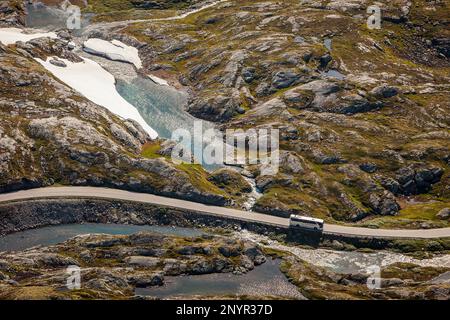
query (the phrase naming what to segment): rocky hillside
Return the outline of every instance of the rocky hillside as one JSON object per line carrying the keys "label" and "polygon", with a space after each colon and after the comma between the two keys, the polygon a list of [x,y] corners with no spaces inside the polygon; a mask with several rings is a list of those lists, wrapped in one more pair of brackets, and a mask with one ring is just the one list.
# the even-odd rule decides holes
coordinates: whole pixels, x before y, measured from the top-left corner
{"label": "rocky hillside", "polygon": [[[138,233],[128,236],[90,235],[76,237],[56,246],[13,253],[1,253],[0,258],[0,299],[53,299],[57,298],[82,299],[129,299],[135,296],[134,289],[163,285],[165,276],[198,275],[217,273],[245,273],[264,263],[267,259],[258,246],[252,243],[220,236],[205,235],[200,237],[186,238],[167,236],[155,233]],[[65,286],[67,277],[66,268],[72,264],[82,267],[82,288],[78,290],[67,290]]]}
{"label": "rocky hillside", "polygon": [[257,167],[246,168],[256,174],[258,187],[264,194],[254,207],[259,211],[286,216],[290,213],[298,213],[341,221],[357,221],[374,226],[415,226],[445,225],[449,222],[435,216],[450,204],[449,148],[450,144],[449,38],[448,29],[450,9],[446,1],[395,1],[382,4],[382,29],[370,30],[366,26],[368,1],[254,1],[227,1],[180,20],[143,22],[132,24],[120,30],[148,44],[140,50],[147,70],[178,79],[179,83],[192,89],[188,111],[196,117],[220,123],[225,128],[261,128],[273,126],[281,130],[281,172],[276,176],[260,176]]}
{"label": "rocky hillside", "polygon": [[377,299],[386,300],[390,299],[411,300],[422,300],[426,299],[437,300],[447,300],[449,297],[449,284],[444,281],[435,281],[438,276],[447,272],[445,268],[421,267],[413,264],[405,263],[398,263],[382,268],[381,273],[380,289],[374,290],[367,289],[368,274],[361,273],[343,274],[338,274],[312,265],[288,255],[284,260],[282,264],[282,269],[285,273],[301,290],[302,294],[309,299],[314,299],[327,300],[334,299],[338,300],[371,299]]}
{"label": "rocky hillside", "polygon": [[25,14],[23,2],[18,0],[9,0],[7,1],[0,1],[0,26],[19,26],[24,24],[25,20]]}
{"label": "rocky hillside", "polygon": [[[230,234],[219,236],[179,237],[143,232],[127,236],[97,235],[82,235],[53,246],[32,248],[24,251],[0,253],[0,299],[136,299],[135,289],[157,287],[174,281],[173,276],[188,275],[224,274],[228,273],[239,274],[251,272],[273,258],[281,259],[281,270],[298,289],[294,287],[288,291],[293,298],[324,299],[431,299],[449,300],[450,286],[446,280],[449,269],[444,267],[423,267],[409,263],[397,263],[384,267],[381,271],[382,277],[379,290],[372,290],[367,287],[368,274],[363,272],[349,273],[335,273],[329,269],[310,264],[289,253],[267,249],[247,240],[241,240]],[[261,290],[256,285],[248,294],[238,293],[220,298],[248,299],[283,298],[279,294],[285,290],[285,283],[279,283],[276,289]],[[71,265],[81,266],[81,289],[69,290],[65,287],[68,275],[65,269]],[[219,298],[208,296],[193,296],[189,298]],[[269,273],[267,281],[272,280]]]}
{"label": "rocky hillside", "polygon": [[[294,213],[316,216],[331,222],[357,223],[374,227],[430,227],[448,226],[450,202],[450,151],[449,23],[450,9],[447,1],[402,0],[382,2],[382,29],[368,30],[366,8],[373,3],[365,0],[283,1],[231,0],[222,2],[181,19],[143,21],[126,25],[107,22],[133,17],[143,12],[154,18],[181,12],[195,1],[173,1],[170,6],[139,8],[143,1],[122,1],[123,9],[116,1],[100,2],[109,5],[108,9],[97,10],[100,1],[89,1],[84,12],[100,12],[93,21],[105,20],[95,37],[127,39],[129,44],[138,44],[145,71],[176,82],[191,94],[187,109],[193,116],[218,123],[223,128],[279,128],[281,136],[281,171],[275,176],[261,175],[258,165],[245,168],[256,178],[257,187],[263,194],[254,206],[257,211],[284,216]],[[2,50],[1,83],[4,139],[13,139],[15,143],[3,143],[3,190],[53,183],[109,185],[151,192],[162,190],[168,194],[194,194],[193,198],[240,195],[242,188],[234,190],[198,168],[175,167],[164,160],[158,160],[153,151],[160,149],[159,143],[145,144],[141,131],[128,121],[124,123],[86,101],[46,74],[26,54],[46,54],[26,47],[36,44],[29,44]],[[81,126],[80,121],[96,134],[72,130]],[[139,159],[140,150],[144,145],[149,159]]]}
{"label": "rocky hillside", "polygon": [[65,41],[42,38],[8,47],[0,46],[0,161],[0,192],[57,184],[105,186],[173,196],[207,203],[224,204],[229,200],[227,194],[209,181],[207,173],[194,166],[176,166],[164,157],[152,152],[152,146],[159,145],[160,141],[151,141],[146,132],[135,121],[119,119],[104,108],[92,103],[52,77],[33,57],[44,58],[48,55],[57,55],[75,61],[80,58],[67,50]]}

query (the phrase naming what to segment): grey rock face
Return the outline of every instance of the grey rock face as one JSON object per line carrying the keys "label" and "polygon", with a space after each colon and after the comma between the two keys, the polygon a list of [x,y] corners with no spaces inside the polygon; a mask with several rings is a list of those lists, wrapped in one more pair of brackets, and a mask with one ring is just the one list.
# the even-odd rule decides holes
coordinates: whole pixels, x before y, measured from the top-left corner
{"label": "grey rock face", "polygon": [[381,282],[381,287],[391,287],[400,286],[404,284],[404,280],[397,278],[389,278],[387,279],[382,279]]}
{"label": "grey rock face", "polygon": [[364,218],[370,214],[369,210],[358,203],[357,203],[346,193],[345,193],[343,189],[342,191],[339,195],[338,199],[344,206],[349,213],[349,218],[353,221],[358,221]]}
{"label": "grey rock face", "polygon": [[191,266],[190,273],[199,275],[200,274],[206,274],[213,273],[215,269],[215,267],[212,261],[209,261],[205,259],[200,258]]}
{"label": "grey rock face", "polygon": [[377,171],[377,169],[378,169],[376,165],[372,163],[364,163],[359,166],[361,170],[362,170],[368,173],[373,173]]}
{"label": "grey rock face", "polygon": [[111,237],[108,238],[110,239],[103,239],[98,241],[94,241],[86,242],[85,245],[88,248],[106,248],[115,246],[123,243],[122,239],[115,238]]}
{"label": "grey rock face", "polygon": [[79,56],[70,51],[66,42],[59,39],[54,39],[43,37],[45,38],[39,38],[33,39],[25,43],[19,41],[17,44],[18,47],[24,50],[34,57],[38,57],[46,61],[44,54],[48,56],[57,56],[60,58],[66,59],[72,62],[78,63],[83,61]]}
{"label": "grey rock face", "polygon": [[395,215],[399,212],[400,208],[399,204],[397,203],[395,198],[393,194],[385,190],[382,194],[371,194],[369,198],[369,202],[372,209],[377,213],[381,215]]}
{"label": "grey rock face", "polygon": [[376,87],[370,92],[377,97],[384,98],[390,98],[397,95],[398,93],[398,89],[394,87],[390,86],[383,85],[381,86]]}
{"label": "grey rock face", "polygon": [[445,208],[441,210],[440,210],[437,215],[438,218],[444,220],[446,220],[450,218],[450,208]]}
{"label": "grey rock face", "polygon": [[242,76],[244,80],[246,83],[250,83],[254,80],[256,76],[256,72],[255,68],[244,68],[242,71]]}
{"label": "grey rock face", "polygon": [[160,261],[160,259],[155,257],[139,256],[130,256],[125,259],[124,262],[131,266],[143,267],[152,268],[157,266]]}
{"label": "grey rock face", "polygon": [[312,149],[312,156],[315,162],[319,164],[333,164],[344,163],[347,161],[340,156],[341,155],[335,154],[326,154],[322,152],[322,151],[318,149],[314,149],[313,151]]}
{"label": "grey rock face", "polygon": [[262,97],[267,96],[275,92],[275,91],[268,82],[260,82],[256,88],[255,91],[257,97]]}
{"label": "grey rock face", "polygon": [[277,89],[281,89],[289,87],[295,83],[300,77],[299,75],[293,72],[289,71],[280,71],[276,73],[275,73],[272,78],[272,86]]}
{"label": "grey rock face", "polygon": [[193,115],[199,118],[210,121],[219,122],[223,122],[230,119],[233,115],[237,114],[237,111],[240,106],[241,101],[239,92],[234,89],[229,89],[229,95],[220,95],[206,99],[206,100],[201,98],[191,101],[188,106],[188,111]]}
{"label": "grey rock face", "polygon": [[77,265],[79,264],[75,259],[62,256],[58,254],[48,253],[46,254],[40,255],[34,259],[36,263],[37,264],[49,267],[60,267],[72,265]]}
{"label": "grey rock face", "polygon": [[49,62],[54,65],[60,67],[65,68],[63,67],[67,67],[67,65],[64,61],[54,58],[52,58]]}
{"label": "grey rock face", "polygon": [[224,256],[228,258],[229,257],[235,257],[240,255],[241,254],[241,250],[239,247],[233,246],[221,246],[223,247],[219,247],[219,252]]}
{"label": "grey rock face", "polygon": [[439,182],[444,172],[442,168],[436,167],[425,167],[422,165],[416,166],[412,165],[410,166],[401,168],[397,171],[395,180],[398,182],[396,183],[389,179],[388,182],[382,181],[383,185],[389,190],[394,193],[398,193],[407,195],[416,194],[427,192],[431,189],[432,185]]}
{"label": "grey rock face", "polygon": [[227,187],[236,189],[236,191],[243,192],[247,193],[252,191],[252,187],[236,170],[228,169],[222,168],[224,169],[219,169],[215,171],[211,174],[210,181],[219,186],[220,187]]}
{"label": "grey rock face", "polygon": [[278,185],[286,187],[292,186],[293,182],[293,177],[289,175],[280,175],[276,176],[268,175],[261,175],[256,178],[256,185],[259,191],[264,192],[275,185]]}
{"label": "grey rock face", "polygon": [[90,270],[86,273],[84,275],[88,280],[83,283],[83,287],[97,291],[103,292],[116,293],[121,290],[129,290],[131,289],[126,279],[121,275],[115,272],[103,269],[97,269],[99,268]]}
{"label": "grey rock face", "polygon": [[327,54],[322,56],[321,56],[319,60],[320,66],[322,68],[328,67],[327,66],[332,60],[332,59],[331,55]]}
{"label": "grey rock face", "polygon": [[162,274],[158,273],[155,273],[151,274],[142,274],[134,275],[127,278],[128,282],[136,287],[141,288],[143,288],[151,286],[160,286],[164,284],[164,277]]}
{"label": "grey rock face", "polygon": [[176,251],[181,255],[187,255],[204,254],[205,252],[205,251],[203,247],[193,246],[185,246],[180,248]]}
{"label": "grey rock face", "polygon": [[113,136],[126,145],[132,148],[136,151],[140,151],[142,144],[142,143],[123,128],[120,126],[114,123],[112,123],[110,127],[111,132]]}
{"label": "grey rock face", "polygon": [[292,152],[285,151],[281,151],[283,152],[280,152],[280,166],[286,170],[286,172],[296,174],[304,172],[304,168],[302,164],[304,160],[302,159],[297,155]]}
{"label": "grey rock face", "polygon": [[382,107],[383,103],[379,101],[370,101],[355,91],[343,87],[340,83],[327,80],[315,80],[299,86],[285,93],[284,98],[287,103],[294,107],[306,108],[318,112],[328,112],[340,114],[353,114],[367,112]]}

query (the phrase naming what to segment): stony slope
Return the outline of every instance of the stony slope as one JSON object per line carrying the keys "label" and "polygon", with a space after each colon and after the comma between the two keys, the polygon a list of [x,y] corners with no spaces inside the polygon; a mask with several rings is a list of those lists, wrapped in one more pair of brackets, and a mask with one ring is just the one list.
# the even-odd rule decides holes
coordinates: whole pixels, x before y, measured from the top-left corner
{"label": "stony slope", "polygon": [[[4,252],[0,254],[0,299],[76,299],[130,299],[135,296],[134,289],[164,285],[164,276],[199,275],[217,273],[245,273],[264,263],[267,259],[259,247],[253,243],[229,237],[205,235],[196,237],[179,237],[143,232],[128,236],[86,235],[73,238],[59,245],[36,250],[33,249],[16,253],[8,253]],[[78,265],[82,270],[82,288],[77,290],[67,290],[64,286],[66,282],[65,269],[70,265]]]}
{"label": "stony slope", "polygon": [[[206,235],[195,237],[180,237],[144,232],[126,236],[94,234],[78,236],[54,246],[31,248],[25,251],[0,253],[0,299],[32,300],[37,299],[136,299],[135,289],[156,287],[174,281],[166,279],[172,276],[241,273],[250,272],[272,258],[281,259],[281,270],[298,289],[288,287],[283,283],[278,283],[277,288],[260,289],[264,286],[255,287],[247,296],[237,291],[235,295],[216,297],[206,296],[195,296],[191,298],[274,299],[282,299],[286,297],[316,299],[402,299],[421,300],[425,299],[448,300],[450,292],[450,286],[445,279],[450,269],[443,267],[423,267],[408,263],[396,263],[382,268],[381,272],[380,289],[372,290],[367,287],[368,273],[363,272],[349,273],[337,273],[325,268],[308,263],[286,252],[266,249],[250,241],[242,240],[231,234],[219,236]],[[66,268],[71,265],[81,266],[81,289],[66,290],[67,275]]]}
{"label": "stony slope", "polygon": [[[95,37],[117,38],[139,45],[146,72],[151,72],[184,86],[190,93],[189,112],[199,118],[217,122],[224,128],[264,128],[270,126],[279,127],[281,134],[281,172],[275,176],[262,176],[257,166],[246,168],[255,175],[258,188],[264,193],[254,207],[259,211],[280,215],[295,213],[317,216],[333,222],[357,222],[365,225],[391,227],[424,227],[449,225],[445,209],[450,207],[450,124],[448,4],[444,1],[391,1],[382,3],[383,21],[381,30],[369,30],[366,26],[366,7],[372,3],[364,0],[342,1],[227,1],[179,20],[138,22],[127,27],[104,24],[104,31],[96,32]],[[159,17],[172,10],[117,8],[113,16],[97,16],[98,21],[132,17],[137,11]],[[206,174],[190,170],[190,176],[205,190],[211,187]],[[129,176],[124,180],[120,173],[113,184],[129,183]],[[77,179],[70,180],[59,171],[63,183],[75,183]]]}
{"label": "stony slope", "polygon": [[164,194],[204,202],[225,204],[228,198],[227,194],[208,181],[208,175],[191,166],[178,167],[162,156],[143,152],[149,144],[159,144],[159,141],[152,141],[141,127],[135,122],[118,118],[105,109],[92,103],[55,79],[33,59],[31,55],[42,57],[50,54],[75,60],[79,58],[66,50],[64,41],[42,38],[8,47],[0,46],[0,151],[0,192],[57,184],[84,185],[93,185],[122,188],[138,191]]}
{"label": "stony slope", "polygon": [[[447,224],[435,217],[439,210],[450,205],[449,171],[449,85],[448,24],[449,8],[447,2],[399,1],[383,3],[383,22],[381,30],[369,30],[366,25],[368,1],[227,1],[214,7],[177,21],[162,21],[133,24],[121,30],[148,44],[141,51],[147,70],[178,79],[180,83],[190,88],[192,93],[188,111],[197,117],[221,123],[224,128],[277,127],[281,129],[282,171],[275,177],[258,175],[257,182],[264,195],[256,205],[257,210],[275,214],[301,213],[341,221],[360,221],[377,215],[394,216],[367,222],[373,225],[420,226],[412,220],[424,220],[422,226]],[[416,212],[425,209],[429,211],[421,217]],[[257,175],[259,168],[249,168]]]}

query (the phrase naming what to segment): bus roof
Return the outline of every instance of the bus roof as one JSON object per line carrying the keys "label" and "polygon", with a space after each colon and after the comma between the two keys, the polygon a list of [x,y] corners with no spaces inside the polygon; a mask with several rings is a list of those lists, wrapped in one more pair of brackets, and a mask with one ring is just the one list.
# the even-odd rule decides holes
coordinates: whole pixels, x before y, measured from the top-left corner
{"label": "bus roof", "polygon": [[305,216],[295,215],[294,214],[289,217],[292,218],[303,220],[314,222],[320,223],[324,223],[325,222],[321,219],[309,217]]}

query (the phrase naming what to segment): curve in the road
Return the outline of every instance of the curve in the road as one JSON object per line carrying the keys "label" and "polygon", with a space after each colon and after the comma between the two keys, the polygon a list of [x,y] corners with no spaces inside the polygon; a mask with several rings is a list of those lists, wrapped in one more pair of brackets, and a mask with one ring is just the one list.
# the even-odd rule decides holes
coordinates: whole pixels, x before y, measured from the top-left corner
{"label": "curve in the road", "polygon": [[89,26],[83,31],[85,34],[89,33],[97,28],[102,27],[117,27],[124,26],[137,23],[154,22],[159,22],[179,20],[183,19],[191,15],[213,7],[221,3],[229,1],[230,0],[219,0],[206,4],[196,9],[190,10],[178,15],[161,18],[142,19],[128,20],[124,20],[109,22],[105,22],[95,23]]}
{"label": "curve in the road", "polygon": [[[215,206],[182,200],[142,193],[131,192],[122,190],[114,189],[91,187],[47,187],[2,194],[0,194],[0,203],[32,199],[52,198],[56,197],[61,198],[74,198],[78,197],[87,198],[99,198],[103,199],[131,201],[151,204],[198,212],[203,214],[226,217],[246,221],[262,223],[287,228],[289,225],[289,219],[253,212],[244,211],[222,207]],[[346,236],[388,238],[443,238],[450,237],[450,228],[410,230],[386,229],[373,229],[357,227],[352,227],[329,224],[325,224],[324,229],[324,233],[345,235]]]}

